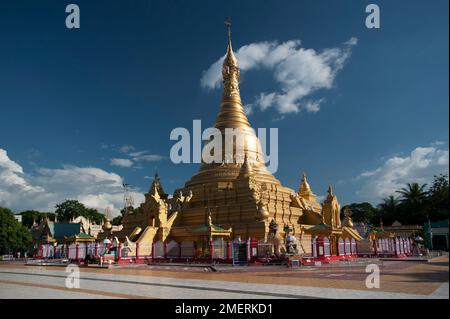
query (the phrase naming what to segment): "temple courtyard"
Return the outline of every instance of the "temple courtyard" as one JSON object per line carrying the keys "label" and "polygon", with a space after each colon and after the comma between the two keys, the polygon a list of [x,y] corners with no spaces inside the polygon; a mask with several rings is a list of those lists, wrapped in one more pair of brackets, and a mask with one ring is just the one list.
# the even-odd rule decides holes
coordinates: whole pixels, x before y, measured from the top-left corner
{"label": "temple courtyard", "polygon": [[[218,265],[213,268],[207,266],[169,265],[136,265],[105,268],[80,268],[79,288],[67,288],[66,281],[68,274],[62,266],[26,266],[22,263],[6,262],[0,264],[0,298],[145,298],[171,298],[175,299],[194,298],[228,298],[232,299],[257,298],[364,298],[398,299],[402,298],[449,299],[449,263],[448,254],[428,261],[408,260],[373,260],[361,259],[350,262],[335,263],[295,269],[278,266],[245,266],[235,267]],[[380,271],[380,288],[366,289],[366,268],[367,264],[378,264]]]}

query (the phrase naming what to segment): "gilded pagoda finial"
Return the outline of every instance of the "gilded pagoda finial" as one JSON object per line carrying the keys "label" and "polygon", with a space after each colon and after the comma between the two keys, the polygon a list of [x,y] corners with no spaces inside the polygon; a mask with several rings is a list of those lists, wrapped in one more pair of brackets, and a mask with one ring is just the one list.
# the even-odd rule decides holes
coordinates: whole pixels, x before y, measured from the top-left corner
{"label": "gilded pagoda finial", "polygon": [[302,181],[300,187],[300,194],[309,194],[311,191],[311,189],[306,177],[306,175],[303,171],[302,176]]}
{"label": "gilded pagoda finial", "polygon": [[344,209],[344,226],[350,227],[354,227],[354,225],[351,216],[352,213],[348,205]]}
{"label": "gilded pagoda finial", "polygon": [[237,60],[233,52],[231,40],[231,23],[228,19],[225,24],[228,30],[228,43],[227,52],[223,64],[222,72],[223,78],[224,89],[223,96],[225,98],[234,98],[239,100],[240,103],[239,86],[240,72],[238,66]]}
{"label": "gilded pagoda finial", "polygon": [[208,226],[212,226],[213,225],[212,218],[211,210],[210,209],[208,205],[207,212],[207,224]]}
{"label": "gilded pagoda finial", "polygon": [[231,23],[229,19],[224,23],[227,28],[228,43],[226,54],[223,61],[222,68],[222,76],[223,90],[221,102],[221,110],[216,119],[214,127],[223,130],[226,128],[250,128],[250,124],[245,113],[240,95],[239,85],[240,77],[240,71],[238,65],[237,59],[234,54],[231,41]]}
{"label": "gilded pagoda finial", "polygon": [[231,19],[229,16],[225,21],[224,23],[228,31],[228,43],[231,44]]}
{"label": "gilded pagoda finial", "polygon": [[328,190],[328,192],[329,196],[333,196],[333,190],[331,185],[329,185]]}

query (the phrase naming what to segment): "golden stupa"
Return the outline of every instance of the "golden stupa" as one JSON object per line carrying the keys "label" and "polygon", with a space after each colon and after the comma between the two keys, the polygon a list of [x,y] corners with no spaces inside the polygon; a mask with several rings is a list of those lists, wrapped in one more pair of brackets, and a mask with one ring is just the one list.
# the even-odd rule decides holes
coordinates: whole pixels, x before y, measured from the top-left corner
{"label": "golden stupa", "polygon": [[222,69],[223,83],[223,91],[220,108],[214,126],[224,134],[227,128],[239,129],[244,145],[244,156],[235,153],[231,156],[224,155],[221,163],[202,163],[198,172],[181,188],[175,191],[173,197],[168,196],[163,190],[160,179],[156,176],[138,211],[129,213],[123,218],[123,229],[112,236],[128,246],[139,243],[141,247],[149,243],[174,241],[178,243],[195,242],[195,256],[207,255],[210,241],[217,239],[228,241],[252,238],[260,242],[272,243],[276,252],[282,252],[287,235],[294,236],[298,243],[297,247],[300,253],[311,254],[313,236],[327,236],[333,244],[331,248],[336,254],[338,238],[345,237],[361,239],[347,215],[345,226],[341,225],[339,204],[330,187],[328,196],[323,205],[317,202],[304,173],[298,192],[283,186],[266,168],[260,142],[250,124],[244,110],[239,90],[240,70],[232,48],[230,27],[228,25],[228,46]]}

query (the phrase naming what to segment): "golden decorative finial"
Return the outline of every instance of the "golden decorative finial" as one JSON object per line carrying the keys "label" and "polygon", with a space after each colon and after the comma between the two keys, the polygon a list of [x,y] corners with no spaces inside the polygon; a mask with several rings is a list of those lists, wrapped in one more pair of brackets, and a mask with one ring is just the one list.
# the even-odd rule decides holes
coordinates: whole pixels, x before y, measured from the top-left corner
{"label": "golden decorative finial", "polygon": [[239,89],[240,72],[237,59],[234,54],[231,41],[231,22],[229,18],[225,22],[228,35],[228,43],[227,50],[222,67],[223,91],[221,105],[221,110],[216,120],[215,127],[221,130],[223,130],[228,127],[233,128],[250,128],[250,124],[244,111]]}
{"label": "golden decorative finial", "polygon": [[103,223],[102,228],[104,232],[109,231],[112,229],[112,225],[110,220],[111,216],[110,209],[108,205],[105,209],[103,220]]}
{"label": "golden decorative finial", "polygon": [[344,209],[344,226],[350,227],[354,227],[354,225],[352,221],[351,215],[352,213],[348,205]]}
{"label": "golden decorative finial", "polygon": [[207,212],[207,224],[208,226],[212,226],[213,224],[212,220],[211,211],[208,205]]}
{"label": "golden decorative finial", "polygon": [[333,195],[333,190],[331,185],[329,185],[328,189],[328,193],[329,195]]}
{"label": "golden decorative finial", "polygon": [[249,164],[248,156],[248,152],[245,152],[244,159],[244,161],[241,167],[241,169],[240,171],[243,176],[250,176],[252,173],[252,168],[250,162]]}
{"label": "golden decorative finial", "polygon": [[308,184],[305,172],[302,172],[302,180],[300,185],[299,194],[303,196],[306,196],[312,193],[311,190],[309,183]]}
{"label": "golden decorative finial", "polygon": [[226,28],[227,26],[228,34],[228,42],[231,46],[231,19],[229,16],[225,21],[225,23],[224,21]]}
{"label": "golden decorative finial", "polygon": [[345,206],[344,211],[344,216],[348,217],[349,216],[351,215],[351,212],[348,206]]}

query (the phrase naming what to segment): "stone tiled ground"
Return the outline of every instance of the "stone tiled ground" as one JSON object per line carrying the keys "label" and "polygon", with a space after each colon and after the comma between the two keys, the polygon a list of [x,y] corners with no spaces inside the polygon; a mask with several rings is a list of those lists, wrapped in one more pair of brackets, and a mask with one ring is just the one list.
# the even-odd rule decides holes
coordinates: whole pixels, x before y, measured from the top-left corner
{"label": "stone tiled ground", "polygon": [[[449,266],[448,255],[434,259],[428,263],[408,261],[390,261],[378,262],[381,275],[381,287],[377,289],[367,289],[365,285],[366,274],[365,269],[367,262],[363,261],[347,264],[326,265],[319,267],[292,269],[281,267],[239,267],[235,268],[225,267],[223,271],[213,272],[204,267],[169,266],[165,265],[151,266],[142,265],[123,268],[97,269],[93,268],[81,268],[81,277],[86,279],[83,284],[84,291],[75,296],[96,294],[100,297],[129,298],[261,298],[269,297],[276,298],[298,298],[315,297],[338,298],[421,298],[448,297]],[[17,287],[18,298],[26,297],[23,287],[30,284],[30,292],[41,287],[51,299],[51,290],[58,291],[55,297],[64,290],[64,268],[56,267],[42,267],[5,263],[0,265],[0,297],[9,298],[15,292],[14,288],[5,293],[5,285]],[[64,291],[69,299],[74,291]]]}

